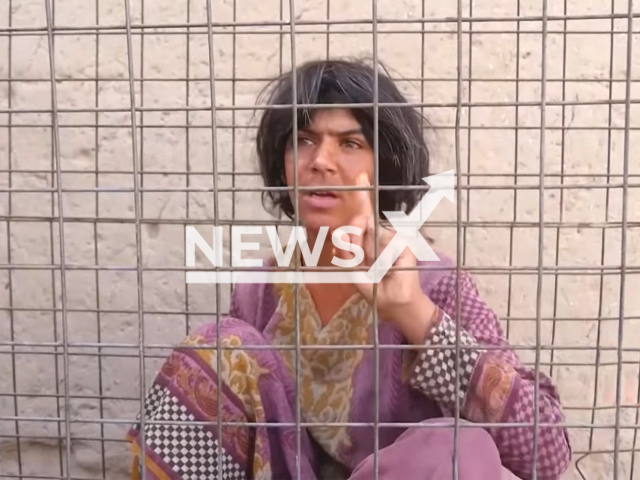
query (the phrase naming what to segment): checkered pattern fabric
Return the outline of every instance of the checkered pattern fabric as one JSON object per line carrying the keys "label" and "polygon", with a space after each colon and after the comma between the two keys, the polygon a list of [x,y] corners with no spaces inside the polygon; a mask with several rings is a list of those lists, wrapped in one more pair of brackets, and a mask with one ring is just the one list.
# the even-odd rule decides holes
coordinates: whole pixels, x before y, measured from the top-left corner
{"label": "checkered pattern fabric", "polygon": [[[415,363],[413,374],[410,380],[412,386],[418,389],[434,400],[446,406],[451,406],[455,404],[456,386],[456,366],[455,359],[457,350],[450,348],[433,348],[440,346],[456,346],[456,327],[452,320],[445,312],[441,312],[439,321],[429,334],[425,349],[421,352]],[[461,402],[464,401],[474,370],[480,355],[479,349],[475,348],[471,349],[461,347],[478,347],[477,341],[467,332],[461,329],[460,334],[460,351],[458,396]]]}
{"label": "checkered pattern fabric", "polygon": [[[560,424],[564,419],[558,393],[550,378],[522,364],[516,353],[509,345],[505,337],[496,313],[483,301],[472,276],[462,269],[458,280],[456,270],[443,277],[428,293],[434,304],[455,319],[458,301],[460,306],[460,316],[455,324],[483,347],[490,346],[499,348],[487,349],[485,354],[500,360],[515,369],[517,376],[500,419],[500,423],[534,424],[535,377],[539,377],[539,424]],[[572,455],[570,441],[561,427],[538,427],[538,456],[533,461],[534,427],[505,427],[487,428],[494,439],[506,467],[523,480],[533,479],[532,468],[535,464],[538,480],[558,480],[568,464]],[[476,393],[472,384],[467,391],[467,401]],[[465,335],[461,334],[461,345],[464,345]],[[463,417],[467,414],[461,402]],[[478,362],[477,368],[481,368],[482,362]]]}
{"label": "checkered pattern fabric", "polygon": [[[148,389],[144,402],[144,409],[143,407],[145,421],[150,419],[161,403],[164,397],[168,392],[165,388],[154,383],[151,388]],[[136,424],[131,427],[136,431],[139,431],[141,427],[141,413],[139,412],[136,416]]]}
{"label": "checkered pattern fabric", "polygon": [[[145,418],[149,418],[158,408],[161,404],[165,396],[168,392],[165,388],[155,383],[148,391],[145,399],[144,408],[144,412]],[[138,413],[138,419],[141,417]]]}
{"label": "checkered pattern fabric", "polygon": [[[570,451],[566,448],[564,435],[559,434],[559,427],[538,427],[538,443],[539,453],[536,466],[538,478],[556,478],[559,472],[559,465],[564,465],[570,461]],[[533,445],[534,433],[534,426],[528,427],[500,428],[496,430],[496,434],[508,449],[513,459],[513,469],[525,478],[532,476],[531,471],[533,464],[530,452]],[[521,391],[508,422],[519,423],[534,423],[534,386],[528,383],[521,383],[520,387]],[[551,413],[553,406],[547,397],[541,394],[539,399],[540,423],[559,423],[563,421],[562,417],[559,412],[555,414]],[[551,418],[546,417],[551,414]]]}
{"label": "checkered pattern fabric", "polygon": [[246,474],[238,463],[220,447],[220,457],[218,457],[218,442],[210,431],[199,425],[192,425],[196,420],[192,414],[188,413],[186,406],[180,403],[179,399],[162,387],[155,385],[148,392],[145,407],[145,419],[160,422],[179,422],[179,424],[144,424],[145,442],[182,480],[205,480],[218,478],[218,468],[222,471],[222,480],[237,480],[246,478]]}

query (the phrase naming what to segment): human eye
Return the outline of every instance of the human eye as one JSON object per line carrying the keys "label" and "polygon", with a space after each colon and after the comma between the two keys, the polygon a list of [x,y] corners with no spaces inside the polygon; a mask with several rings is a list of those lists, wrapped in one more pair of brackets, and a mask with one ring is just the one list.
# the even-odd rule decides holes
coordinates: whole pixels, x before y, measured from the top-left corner
{"label": "human eye", "polygon": [[304,146],[312,145],[313,143],[312,139],[305,135],[299,135],[298,138],[298,144]]}
{"label": "human eye", "polygon": [[351,149],[357,149],[361,147],[360,141],[359,143],[358,141],[351,139],[347,139],[343,141],[343,145],[348,148]]}

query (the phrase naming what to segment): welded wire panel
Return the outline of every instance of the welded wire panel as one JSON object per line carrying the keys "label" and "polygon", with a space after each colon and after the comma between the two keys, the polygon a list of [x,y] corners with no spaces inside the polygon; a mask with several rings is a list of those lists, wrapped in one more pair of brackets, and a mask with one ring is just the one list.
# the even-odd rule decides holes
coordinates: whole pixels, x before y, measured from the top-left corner
{"label": "welded wire panel", "polygon": [[[253,0],[6,0],[0,4],[0,478],[129,479],[131,455],[124,434],[134,422],[156,372],[176,344],[196,327],[228,314],[232,285],[185,283],[185,229],[192,225],[207,239],[216,225],[230,238],[230,225],[277,225],[285,240],[297,220],[274,218],[262,208],[263,185],[255,158],[256,123],[265,109],[255,99],[270,79],[307,60],[336,57],[365,57],[383,62],[411,104],[428,118],[423,130],[431,150],[431,173],[455,169],[455,203],[441,202],[422,229],[440,249],[473,275],[484,299],[498,314],[511,345],[524,364],[552,376],[562,399],[575,456],[565,479],[640,480],[640,295],[640,17],[640,2],[628,0],[489,0],[485,2]],[[381,430],[392,426],[375,415],[370,424],[353,424],[352,428],[373,427],[376,448]],[[243,252],[244,257],[261,258],[271,253],[269,238],[262,234],[259,250]],[[300,448],[300,432],[311,425],[295,404],[296,448]],[[230,270],[231,251],[226,241],[222,271]],[[291,349],[299,357],[306,349],[298,337]],[[386,347],[375,340],[369,348],[379,355]],[[207,267],[207,258],[197,252],[198,267]],[[373,96],[370,105],[377,109],[386,105]]]}

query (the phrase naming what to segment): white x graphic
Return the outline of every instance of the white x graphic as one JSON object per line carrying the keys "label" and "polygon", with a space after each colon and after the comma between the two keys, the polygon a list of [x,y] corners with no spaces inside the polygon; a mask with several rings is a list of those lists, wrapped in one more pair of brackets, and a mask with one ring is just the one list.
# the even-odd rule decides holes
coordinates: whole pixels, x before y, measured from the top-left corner
{"label": "white x graphic", "polygon": [[383,212],[386,217],[396,230],[396,234],[370,268],[367,273],[368,280],[379,283],[402,252],[407,247],[411,250],[419,261],[437,261],[438,257],[423,236],[419,232],[419,230],[444,196],[454,203],[454,171],[450,170],[439,174],[423,178],[431,187],[427,193],[409,215],[398,211]]}

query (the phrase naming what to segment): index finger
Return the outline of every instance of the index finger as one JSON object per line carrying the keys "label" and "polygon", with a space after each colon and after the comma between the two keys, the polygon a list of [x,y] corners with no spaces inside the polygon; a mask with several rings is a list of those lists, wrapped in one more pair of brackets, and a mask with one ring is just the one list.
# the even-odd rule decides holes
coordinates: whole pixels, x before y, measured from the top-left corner
{"label": "index finger", "polygon": [[[365,222],[366,226],[365,230],[373,229],[375,221],[374,209],[371,191],[362,189],[357,191],[357,212],[354,220],[358,219]],[[357,177],[356,184],[361,187],[366,187],[371,186],[366,174],[362,173]],[[390,224],[386,221],[380,219],[378,225],[385,230],[390,230],[391,228]]]}
{"label": "index finger", "polygon": [[[373,204],[372,204],[370,191],[366,189],[356,191],[358,204],[357,208],[358,215],[369,219],[374,216],[373,209]],[[356,185],[360,187],[367,187],[371,185],[368,179],[366,174],[362,173],[358,177],[356,181]]]}

